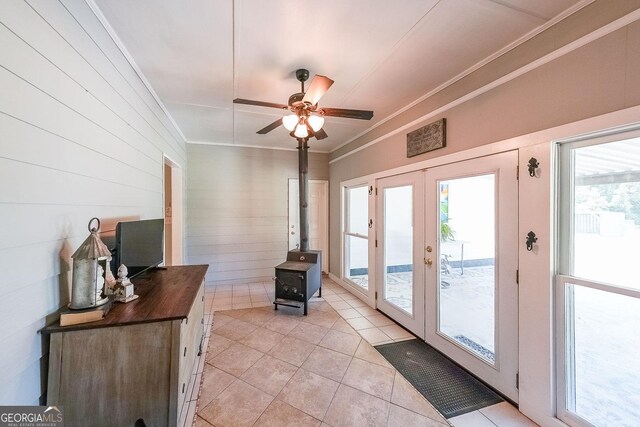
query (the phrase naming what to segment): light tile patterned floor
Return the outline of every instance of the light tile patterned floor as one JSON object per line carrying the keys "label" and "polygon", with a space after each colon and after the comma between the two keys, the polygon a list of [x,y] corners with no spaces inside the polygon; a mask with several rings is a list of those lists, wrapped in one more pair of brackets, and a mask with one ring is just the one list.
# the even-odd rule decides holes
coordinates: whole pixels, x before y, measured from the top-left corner
{"label": "light tile patterned floor", "polygon": [[[207,287],[205,303],[208,323],[213,325],[208,333],[206,362],[198,372],[204,371],[201,390],[197,402],[196,427],[255,426],[406,426],[446,426],[450,424],[371,346],[415,337],[326,277],[323,281],[323,298],[312,298],[308,316],[302,316],[302,310],[282,307],[277,312],[273,310],[274,291],[272,282]],[[449,420],[458,427],[473,426],[466,420],[476,416],[494,426],[526,426],[535,425],[509,404],[501,404]]]}

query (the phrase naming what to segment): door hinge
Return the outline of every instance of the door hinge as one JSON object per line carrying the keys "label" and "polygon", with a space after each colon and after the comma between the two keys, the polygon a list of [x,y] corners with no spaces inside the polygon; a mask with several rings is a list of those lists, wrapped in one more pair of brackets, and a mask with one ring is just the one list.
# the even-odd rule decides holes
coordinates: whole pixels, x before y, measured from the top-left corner
{"label": "door hinge", "polygon": [[376,238],[375,240],[375,246],[377,249],[378,246],[378,242]]}
{"label": "door hinge", "polygon": [[519,372],[517,372],[516,375],[516,389],[519,389]]}
{"label": "door hinge", "polygon": [[516,284],[519,284],[519,270],[516,270]]}
{"label": "door hinge", "polygon": [[519,180],[519,165],[517,165],[516,170],[516,179]]}
{"label": "door hinge", "polygon": [[369,189],[368,194],[371,195],[373,194],[373,186],[370,186]]}
{"label": "door hinge", "polygon": [[376,186],[375,190],[375,194],[377,197],[378,193],[378,189]]}
{"label": "door hinge", "polygon": [[376,290],[375,293],[374,299],[377,300],[378,296],[378,292]]}

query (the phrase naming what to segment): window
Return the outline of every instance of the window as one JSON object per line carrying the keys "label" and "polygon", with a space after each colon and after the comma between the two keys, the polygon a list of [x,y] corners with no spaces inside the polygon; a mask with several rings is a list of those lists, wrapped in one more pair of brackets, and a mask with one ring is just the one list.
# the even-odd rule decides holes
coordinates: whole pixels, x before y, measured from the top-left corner
{"label": "window", "polygon": [[559,147],[558,250],[558,272],[556,279],[559,313],[558,416],[571,425],[620,426],[640,425],[640,303],[640,281],[635,273],[640,235],[640,137],[606,142],[592,140],[564,144]]}
{"label": "window", "polygon": [[344,216],[345,220],[344,229],[344,278],[367,291],[369,287],[368,258],[368,242],[369,222],[368,207],[369,187],[366,185],[345,188]]}

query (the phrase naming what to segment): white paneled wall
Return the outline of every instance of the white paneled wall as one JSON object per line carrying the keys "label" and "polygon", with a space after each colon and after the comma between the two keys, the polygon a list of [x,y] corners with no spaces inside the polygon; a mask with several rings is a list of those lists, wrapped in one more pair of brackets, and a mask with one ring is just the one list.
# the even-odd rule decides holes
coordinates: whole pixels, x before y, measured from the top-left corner
{"label": "white paneled wall", "polygon": [[100,217],[110,227],[121,218],[153,218],[162,216],[162,190],[163,152],[186,168],[186,147],[180,135],[85,2],[80,0],[13,0],[0,2],[0,215],[0,404],[38,404],[42,393],[41,380],[46,373],[46,341],[36,332],[55,318],[57,309],[68,302],[71,263],[70,256],[88,234],[87,223],[92,216]]}
{"label": "white paneled wall", "polygon": [[[187,149],[189,166],[187,183],[187,250],[188,262],[211,264],[206,279],[209,284],[238,283],[263,280],[273,276],[275,266],[284,261],[288,247],[288,178],[298,178],[298,151],[287,151],[225,146],[197,145],[190,144]],[[328,154],[309,153],[309,179],[328,179]],[[296,141],[291,139],[292,148],[296,146]]]}

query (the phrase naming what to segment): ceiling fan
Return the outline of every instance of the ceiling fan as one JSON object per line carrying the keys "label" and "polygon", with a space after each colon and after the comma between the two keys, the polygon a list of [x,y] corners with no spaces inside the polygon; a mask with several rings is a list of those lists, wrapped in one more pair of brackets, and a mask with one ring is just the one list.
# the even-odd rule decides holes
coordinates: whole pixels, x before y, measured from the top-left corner
{"label": "ceiling fan", "polygon": [[282,125],[289,131],[292,137],[301,139],[313,137],[319,140],[327,138],[327,134],[322,128],[324,124],[324,116],[330,116],[354,119],[369,120],[373,117],[373,111],[319,107],[318,102],[334,82],[326,76],[315,75],[306,92],[304,85],[309,77],[309,70],[299,68],[296,72],[296,79],[301,82],[301,92],[292,94],[289,98],[288,105],[236,98],[233,102],[237,104],[242,104],[269,107],[287,110],[291,113],[275,121],[257,132],[259,134],[265,134]]}

